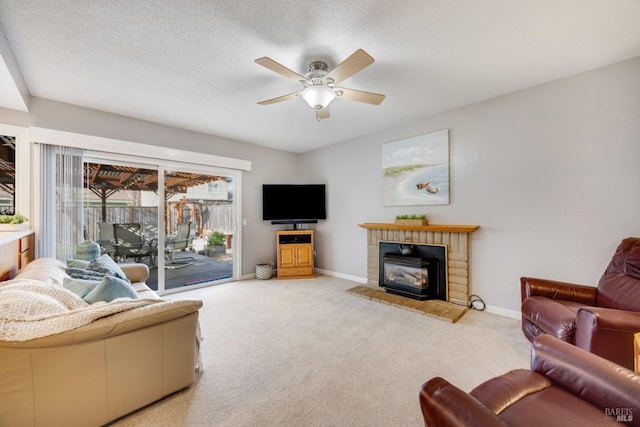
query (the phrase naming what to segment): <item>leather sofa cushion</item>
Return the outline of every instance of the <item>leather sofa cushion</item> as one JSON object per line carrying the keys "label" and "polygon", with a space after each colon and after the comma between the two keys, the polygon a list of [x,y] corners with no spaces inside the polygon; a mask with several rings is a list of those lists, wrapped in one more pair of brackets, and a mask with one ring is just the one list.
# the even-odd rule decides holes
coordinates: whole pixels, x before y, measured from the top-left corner
{"label": "leather sofa cushion", "polygon": [[598,285],[597,306],[607,308],[636,312],[640,312],[640,280],[625,274],[605,274]]}
{"label": "leather sofa cushion", "polygon": [[494,414],[499,414],[514,403],[513,402],[524,398],[531,394],[538,392],[552,386],[551,381],[544,376],[534,371],[523,369],[518,369],[509,372],[503,375],[492,379],[474,388],[469,394],[477,399],[490,409]]}
{"label": "leather sofa cushion", "polygon": [[49,284],[62,286],[64,279],[69,277],[66,273],[66,265],[57,259],[47,258],[41,258],[31,261],[16,277],[16,279],[34,279]]}
{"label": "leather sofa cushion", "polygon": [[636,238],[628,238],[623,240],[618,247],[598,285],[597,306],[622,310],[640,312],[640,240]]}
{"label": "leather sofa cushion", "polygon": [[508,425],[516,425],[522,427],[559,426],[583,426],[594,425],[594,420],[598,420],[598,426],[619,425],[614,418],[606,418],[604,411],[594,406],[559,387],[550,387],[530,395],[525,399],[516,401],[499,415],[500,419]]}
{"label": "leather sofa cushion", "polygon": [[608,425],[603,410],[559,387],[543,374],[530,370],[518,369],[484,382],[469,393],[499,416],[502,421],[507,425],[530,426],[534,427],[559,425],[568,426],[581,426],[592,425],[595,419],[602,419],[602,425]]}

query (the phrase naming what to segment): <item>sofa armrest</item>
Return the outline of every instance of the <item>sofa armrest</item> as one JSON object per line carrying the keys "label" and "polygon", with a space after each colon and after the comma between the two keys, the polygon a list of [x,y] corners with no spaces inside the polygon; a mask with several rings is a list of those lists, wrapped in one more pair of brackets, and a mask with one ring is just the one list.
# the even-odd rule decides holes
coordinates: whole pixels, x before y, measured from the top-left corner
{"label": "sofa armrest", "polygon": [[132,283],[139,282],[144,282],[148,279],[149,275],[149,268],[146,264],[140,263],[127,263],[125,264],[118,264],[127,277]]}
{"label": "sofa armrest", "polygon": [[[573,343],[574,339],[576,314],[574,309],[569,308],[566,304],[540,296],[533,296],[524,300],[521,307],[521,311],[523,322],[528,321],[536,327],[540,331],[550,334],[567,342]],[[528,339],[531,340],[540,333],[535,333],[530,336],[524,331]]]}
{"label": "sofa armrest", "polygon": [[421,409],[426,426],[436,426],[441,427],[469,425],[480,426],[498,426],[505,425],[498,416],[476,399],[450,383],[441,377],[435,377],[424,384],[421,389],[420,398]]}
{"label": "sofa armrest", "polygon": [[532,346],[531,369],[544,375],[558,386],[604,410],[608,408],[632,408],[635,413],[640,413],[640,376],[629,370],[612,362],[548,335],[544,334],[534,338]]}
{"label": "sofa armrest", "polygon": [[594,353],[629,369],[633,369],[634,365],[633,350],[634,334],[640,331],[640,313],[599,307],[583,307],[578,311],[575,334],[575,345],[589,352]]}
{"label": "sofa armrest", "polygon": [[582,285],[570,283],[536,278],[520,277],[521,289],[521,302],[527,298],[533,296],[543,296],[552,299],[558,299],[576,302],[587,305],[596,305],[596,298],[597,288],[592,286]]}
{"label": "sofa armrest", "polygon": [[476,398],[494,413],[499,414],[516,402],[528,396],[553,386],[552,382],[547,378],[539,373],[526,369],[516,369],[499,376],[486,381],[473,389],[469,394]]}

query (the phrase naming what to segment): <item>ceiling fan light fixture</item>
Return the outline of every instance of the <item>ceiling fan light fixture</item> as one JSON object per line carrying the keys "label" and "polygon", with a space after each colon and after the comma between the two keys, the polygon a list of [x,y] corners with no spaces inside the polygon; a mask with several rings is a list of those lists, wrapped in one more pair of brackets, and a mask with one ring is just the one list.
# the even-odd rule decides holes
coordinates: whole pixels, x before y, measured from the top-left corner
{"label": "ceiling fan light fixture", "polygon": [[310,64],[307,72],[304,76],[288,68],[268,57],[262,57],[255,60],[256,63],[303,86],[299,91],[258,102],[261,105],[268,105],[288,100],[294,98],[300,98],[311,108],[315,110],[315,116],[318,121],[329,118],[329,104],[337,97],[352,101],[356,101],[373,105],[378,105],[385,99],[384,95],[336,86],[373,63],[374,59],[362,49],[358,49],[346,59],[329,71],[325,61],[315,61]]}
{"label": "ceiling fan light fixture", "polygon": [[300,96],[305,102],[308,106],[312,108],[317,110],[325,108],[336,98],[336,94],[334,92],[330,87],[322,85],[312,85],[307,87],[301,92]]}

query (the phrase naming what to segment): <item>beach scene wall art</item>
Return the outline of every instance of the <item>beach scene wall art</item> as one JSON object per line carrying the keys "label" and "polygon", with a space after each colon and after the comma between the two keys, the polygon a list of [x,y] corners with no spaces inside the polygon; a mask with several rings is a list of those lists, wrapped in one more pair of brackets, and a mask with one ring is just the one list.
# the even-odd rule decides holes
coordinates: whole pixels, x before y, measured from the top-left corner
{"label": "beach scene wall art", "polygon": [[421,135],[383,144],[382,149],[383,191],[384,206],[429,205],[449,204],[449,130],[445,129],[427,134]]}

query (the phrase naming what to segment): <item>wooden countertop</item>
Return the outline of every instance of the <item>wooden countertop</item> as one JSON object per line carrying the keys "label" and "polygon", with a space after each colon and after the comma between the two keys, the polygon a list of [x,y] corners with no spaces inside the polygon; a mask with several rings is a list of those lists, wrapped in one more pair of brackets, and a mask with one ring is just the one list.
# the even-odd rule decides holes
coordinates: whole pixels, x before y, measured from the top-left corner
{"label": "wooden countertop", "polygon": [[14,231],[0,231],[0,245],[15,241],[21,238],[31,234],[35,231],[31,229],[24,229],[26,230]]}

